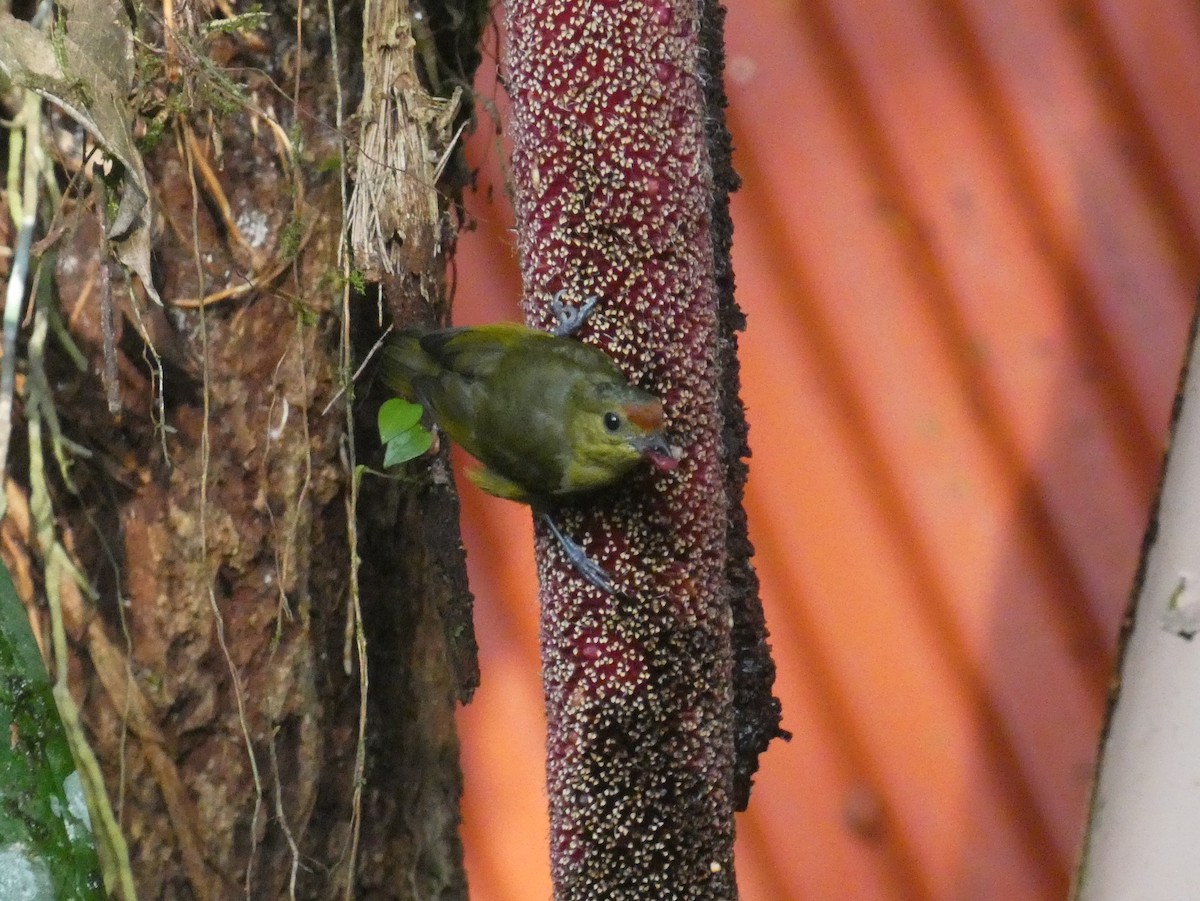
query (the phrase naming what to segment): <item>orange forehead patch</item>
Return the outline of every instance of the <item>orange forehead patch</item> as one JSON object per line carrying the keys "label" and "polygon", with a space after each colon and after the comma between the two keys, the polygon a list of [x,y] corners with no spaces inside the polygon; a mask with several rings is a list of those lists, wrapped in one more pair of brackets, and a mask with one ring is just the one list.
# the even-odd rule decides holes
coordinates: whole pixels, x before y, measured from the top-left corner
{"label": "orange forehead patch", "polygon": [[661,430],[663,423],[663,408],[661,402],[657,401],[638,404],[631,404],[625,408],[625,414],[628,420],[636,426],[646,432],[653,432]]}

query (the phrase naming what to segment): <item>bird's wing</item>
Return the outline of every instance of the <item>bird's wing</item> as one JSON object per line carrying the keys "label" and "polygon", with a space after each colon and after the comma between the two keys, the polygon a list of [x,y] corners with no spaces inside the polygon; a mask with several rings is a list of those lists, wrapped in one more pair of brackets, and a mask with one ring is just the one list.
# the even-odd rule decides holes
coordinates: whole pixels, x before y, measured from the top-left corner
{"label": "bird's wing", "polygon": [[530,498],[529,492],[515,482],[501,475],[486,467],[479,467],[467,471],[467,475],[471,482],[484,491],[497,497],[522,502],[528,502]]}
{"label": "bird's wing", "polygon": [[516,323],[499,323],[493,325],[447,329],[427,333],[420,338],[421,348],[441,367],[460,376],[473,380],[486,379],[495,372],[507,353],[519,344],[532,340],[536,341],[552,337],[547,334]]}

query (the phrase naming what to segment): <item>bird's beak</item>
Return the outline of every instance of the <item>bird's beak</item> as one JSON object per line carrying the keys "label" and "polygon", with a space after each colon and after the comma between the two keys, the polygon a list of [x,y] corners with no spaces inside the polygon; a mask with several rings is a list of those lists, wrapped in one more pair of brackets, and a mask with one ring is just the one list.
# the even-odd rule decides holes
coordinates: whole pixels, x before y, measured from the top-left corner
{"label": "bird's beak", "polygon": [[641,442],[639,449],[643,455],[647,459],[660,471],[672,471],[679,465],[680,451],[668,444],[664,436],[660,433],[647,435]]}

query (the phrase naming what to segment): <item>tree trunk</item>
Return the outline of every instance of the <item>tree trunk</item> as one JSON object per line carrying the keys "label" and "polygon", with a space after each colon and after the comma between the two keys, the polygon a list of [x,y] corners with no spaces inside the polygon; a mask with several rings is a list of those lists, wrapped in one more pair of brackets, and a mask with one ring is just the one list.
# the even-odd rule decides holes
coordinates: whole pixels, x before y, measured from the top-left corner
{"label": "tree trunk", "polygon": [[[362,289],[360,274],[342,264],[344,205],[339,158],[356,154],[348,121],[364,90],[392,90],[370,74],[378,58],[362,52],[363,10],[360,4],[300,5],[267,2],[263,20],[234,20],[209,31],[197,4],[163,4],[168,30],[145,15],[132,101],[139,107],[149,201],[154,286],[166,305],[160,308],[110,260],[90,190],[69,189],[59,214],[66,227],[44,313],[65,327],[45,347],[54,410],[74,459],[69,484],[46,455],[55,529],[96,596],[63,578],[72,688],[129,848],[141,898],[466,898],[457,825],[461,785],[453,713],[477,681],[456,496],[445,454],[412,467],[402,484],[362,473],[362,494],[354,490],[356,463],[380,466],[369,392],[346,385],[347,375],[381,332],[380,307],[404,323],[445,321],[444,262],[453,238],[445,198],[456,190],[445,175],[436,193],[437,136],[453,132],[454,108],[435,127],[404,103],[396,111],[394,143],[417,131],[436,154],[405,173],[426,188],[379,235],[385,301]],[[27,605],[47,591],[31,468],[42,464],[29,453],[19,418],[8,470],[3,552]],[[412,100],[429,82],[469,81],[480,16],[465,19],[453,75],[416,80],[414,59],[444,52],[427,34],[393,48],[412,74],[402,97]],[[427,246],[417,254],[404,215],[428,224]],[[410,22],[407,3],[374,3],[375,13]],[[83,173],[79,147],[62,152],[62,171]],[[83,370],[74,365],[68,334],[83,352]]]}

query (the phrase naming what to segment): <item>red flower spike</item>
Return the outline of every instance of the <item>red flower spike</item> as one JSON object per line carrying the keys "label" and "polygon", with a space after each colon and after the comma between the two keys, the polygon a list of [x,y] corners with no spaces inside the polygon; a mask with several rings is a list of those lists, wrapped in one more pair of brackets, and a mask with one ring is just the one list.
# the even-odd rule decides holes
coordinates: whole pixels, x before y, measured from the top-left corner
{"label": "red flower spike", "polygon": [[[583,582],[553,541],[539,529],[543,678],[547,704],[552,873],[557,901],[605,898],[736,899],[733,863],[733,809],[742,792],[741,762],[735,778],[735,695],[732,624],[744,621],[730,597],[753,582],[745,541],[731,556],[729,523],[741,523],[740,484],[730,486],[730,472],[744,473],[744,444],[730,441],[729,410],[741,415],[736,399],[736,363],[719,303],[716,255],[727,250],[727,234],[717,248],[712,231],[715,186],[705,127],[721,114],[706,106],[704,62],[701,13],[716,17],[716,8],[689,0],[578,3],[573,0],[509,0],[507,82],[512,99],[513,176],[519,245],[529,321],[547,328],[554,323],[548,301],[562,288],[576,304],[594,295],[600,301],[579,337],[608,351],[633,382],[663,398],[671,443],[683,447],[682,461],[670,457],[669,473],[642,469],[620,488],[556,513],[556,520],[611,576],[620,593],[607,596]],[[765,629],[737,642],[765,652]],[[761,734],[777,734],[777,717]],[[722,284],[731,289],[725,259]]]}

